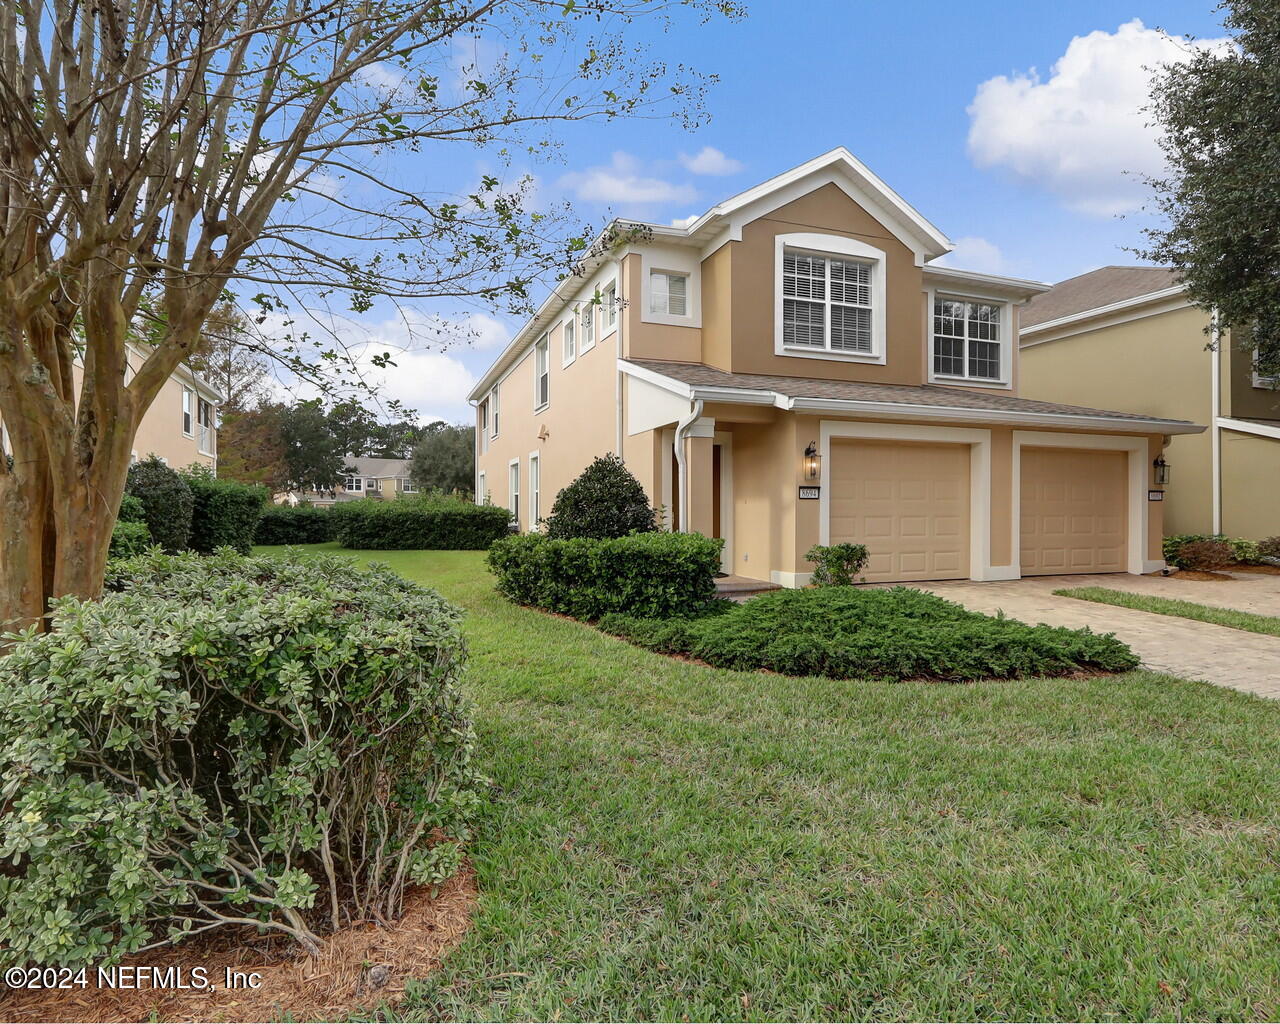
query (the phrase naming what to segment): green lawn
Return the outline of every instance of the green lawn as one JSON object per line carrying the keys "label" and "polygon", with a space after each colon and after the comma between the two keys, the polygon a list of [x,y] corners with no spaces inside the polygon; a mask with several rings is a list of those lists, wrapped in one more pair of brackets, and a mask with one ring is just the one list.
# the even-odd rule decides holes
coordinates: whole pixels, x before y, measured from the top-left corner
{"label": "green lawn", "polygon": [[1192,619],[1265,635],[1280,636],[1280,618],[1237,610],[1212,606],[1176,599],[1164,598],[1100,587],[1080,587],[1055,590],[1056,595],[1064,596],[1164,615]]}
{"label": "green lawn", "polygon": [[511,606],[497,596],[478,553],[366,552],[466,606],[482,763],[496,785],[473,848],[482,896],[473,931],[400,1012],[406,1019],[931,1019],[1274,1018],[1280,1010],[1280,704],[1146,672],[1106,678],[969,684],[858,683],[714,670],[645,652],[578,623]]}

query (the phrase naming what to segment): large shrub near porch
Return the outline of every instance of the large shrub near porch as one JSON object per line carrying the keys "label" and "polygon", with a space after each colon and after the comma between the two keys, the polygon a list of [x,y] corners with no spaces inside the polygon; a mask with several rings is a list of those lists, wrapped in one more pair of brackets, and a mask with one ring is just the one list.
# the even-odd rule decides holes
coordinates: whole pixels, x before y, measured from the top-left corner
{"label": "large shrub near porch", "polygon": [[1126,670],[1138,666],[1138,658],[1112,634],[1028,624],[1007,618],[988,616],[914,588],[867,589],[840,586],[774,592],[738,605],[717,601],[694,616],[666,620],[614,614],[601,619],[599,628],[653,650],[696,657],[720,668],[765,669],[791,675],[817,675],[840,678],[967,680]]}
{"label": "large shrub near porch", "polygon": [[242,554],[249,554],[254,543],[256,529],[267,503],[268,495],[265,488],[226,479],[217,479],[207,467],[193,466],[182,474],[194,496],[189,547],[199,553],[210,554],[221,547],[230,547]]}
{"label": "large shrub near porch", "polygon": [[151,537],[155,543],[170,553],[187,550],[190,540],[194,501],[191,489],[185,478],[154,454],[130,466],[127,477],[126,494],[139,502]]}
{"label": "large shrub near porch", "polygon": [[412,550],[485,550],[494,540],[509,534],[511,517],[507,509],[491,505],[477,505],[463,498],[432,496],[398,498],[393,500],[364,499],[335,505],[329,511],[336,538],[342,547],[363,550],[407,549]]}
{"label": "large shrub near porch", "polygon": [[465,654],[455,607],[386,569],[359,569],[343,558],[247,558],[225,551],[210,557],[152,554],[112,565],[102,601],[58,601],[50,634],[21,633],[0,665],[0,850],[9,867],[0,878],[0,963],[80,964],[109,959],[201,929],[249,921],[308,941],[342,923],[398,915],[406,885],[438,882],[457,870],[481,783],[470,763],[473,740],[470,710],[457,685]]}
{"label": "large shrub near porch", "polygon": [[489,549],[488,564],[497,577],[499,591],[511,600],[590,621],[617,611],[645,617],[681,616],[698,610],[714,597],[722,542],[698,534],[660,532],[605,539],[577,538],[563,541],[535,534],[508,537],[497,542]]}
{"label": "large shrub near porch", "polygon": [[651,505],[643,487],[617,454],[610,453],[596,458],[577,478],[559,492],[544,526],[546,535],[554,540],[584,537],[601,539],[622,537],[634,532],[652,532],[657,530],[656,511]]}

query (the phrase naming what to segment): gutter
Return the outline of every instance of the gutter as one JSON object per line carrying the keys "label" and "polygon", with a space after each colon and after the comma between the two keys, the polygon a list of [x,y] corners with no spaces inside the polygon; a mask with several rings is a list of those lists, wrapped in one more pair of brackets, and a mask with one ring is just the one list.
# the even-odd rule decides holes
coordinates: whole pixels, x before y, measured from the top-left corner
{"label": "gutter", "polygon": [[1212,425],[1211,452],[1212,527],[1215,535],[1222,533],[1221,427],[1221,371],[1220,332],[1218,324],[1218,315],[1215,307],[1211,315],[1211,421]]}
{"label": "gutter", "polygon": [[688,532],[688,500],[689,496],[687,462],[684,444],[687,432],[702,415],[705,403],[700,399],[694,398],[690,413],[678,422],[674,438],[674,448],[678,469],[677,473],[679,494],[678,507],[678,516],[682,532]]}

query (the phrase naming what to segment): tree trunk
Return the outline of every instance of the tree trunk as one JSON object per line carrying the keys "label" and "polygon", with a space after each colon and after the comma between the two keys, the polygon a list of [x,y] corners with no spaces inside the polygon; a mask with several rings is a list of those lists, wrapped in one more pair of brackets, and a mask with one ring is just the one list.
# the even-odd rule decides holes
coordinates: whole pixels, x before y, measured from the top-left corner
{"label": "tree trunk", "polygon": [[19,465],[0,479],[0,632],[21,629],[39,622],[46,610],[47,571],[55,566],[50,481],[46,463]]}

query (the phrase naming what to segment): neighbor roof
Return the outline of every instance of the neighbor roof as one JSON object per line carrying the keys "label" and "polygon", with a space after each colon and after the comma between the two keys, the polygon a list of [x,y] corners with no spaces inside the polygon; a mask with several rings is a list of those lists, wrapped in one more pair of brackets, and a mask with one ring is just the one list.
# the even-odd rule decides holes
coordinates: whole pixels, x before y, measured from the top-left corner
{"label": "neighbor roof", "polygon": [[[900,406],[955,411],[961,418],[978,419],[984,412],[998,418],[1007,414],[1019,418],[1106,420],[1154,427],[1164,433],[1201,432],[1204,428],[1188,421],[1152,417],[1141,414],[1105,410],[1020,398],[1001,391],[928,385],[898,385],[727,372],[704,364],[640,359],[620,361],[620,369],[631,365],[688,386],[692,397],[731,403],[740,399],[730,392],[769,394],[780,397],[787,408],[804,408],[807,404],[826,402],[853,403],[868,407]],[[893,411],[879,407],[878,412]],[[727,389],[716,395],[715,389]]]}
{"label": "neighbor roof", "polygon": [[385,478],[408,477],[410,464],[410,460],[367,457],[359,457],[345,456],[345,465],[355,471],[351,475],[373,478]]}
{"label": "neighbor roof", "polygon": [[1019,327],[1023,330],[1045,323],[1176,287],[1181,283],[1174,268],[1111,265],[1067,279],[1054,285],[1050,289],[1035,297],[1021,309]]}

